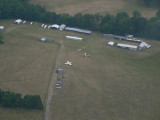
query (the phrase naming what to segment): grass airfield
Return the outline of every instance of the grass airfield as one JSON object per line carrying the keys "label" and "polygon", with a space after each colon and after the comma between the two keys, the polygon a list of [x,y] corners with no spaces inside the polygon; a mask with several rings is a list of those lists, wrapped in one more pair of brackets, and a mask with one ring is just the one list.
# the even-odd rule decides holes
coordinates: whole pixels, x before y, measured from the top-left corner
{"label": "grass airfield", "polygon": [[[157,120],[160,118],[159,114],[160,108],[158,107],[160,104],[159,88],[158,85],[160,77],[159,73],[160,69],[160,63],[159,61],[160,57],[159,53],[160,51],[159,47],[160,43],[156,41],[146,41],[153,45],[151,48],[143,51],[131,51],[114,47],[106,46],[106,43],[111,40],[105,39],[100,33],[95,33],[89,36],[84,36],[85,40],[81,42],[66,40],[64,41],[65,46],[60,68],[61,66],[65,71],[66,79],[61,90],[54,89],[54,92],[52,104],[52,109],[50,118],[57,120],[69,120],[73,119],[80,120],[86,120],[90,119],[95,120],[135,120],[150,120],[152,119]],[[89,58],[82,57],[78,54],[86,52],[93,56]],[[67,59],[72,62],[74,66],[65,66],[64,63]],[[78,51],[79,49],[83,49],[79,52]],[[117,42],[116,40],[112,40],[113,41]]]}
{"label": "grass airfield", "polygon": [[[53,31],[51,30],[45,29],[45,30],[41,28],[39,23],[36,25],[30,25],[29,22],[25,24],[18,24],[20,25],[12,24],[14,20],[11,20],[7,21],[0,21],[0,24],[5,26],[4,35],[4,44],[0,45],[0,81],[0,88],[5,91],[9,90],[17,93],[21,93],[22,95],[23,96],[28,94],[35,95],[40,95],[43,103],[44,105],[46,104],[46,100],[48,93],[48,88],[55,63],[56,58],[58,49],[59,49],[58,45],[56,42],[48,43],[44,43],[37,40],[38,37],[44,37],[48,36],[49,38],[53,38]],[[44,111],[31,110],[13,109],[8,109],[0,107],[0,119],[3,120],[18,120],[16,119],[25,120],[44,120]]]}
{"label": "grass airfield", "polygon": [[[20,93],[23,95],[30,94],[37,94],[41,95],[42,100],[45,106],[51,75],[54,67],[59,44],[63,41],[64,47],[59,67],[64,69],[64,74],[66,77],[61,89],[56,89],[55,86],[50,109],[50,120],[54,119],[55,120],[86,120],[90,119],[97,120],[154,120],[159,120],[160,116],[159,114],[160,108],[159,82],[160,76],[159,74],[160,70],[160,41],[154,41],[144,40],[153,46],[151,48],[143,51],[131,51],[115,47],[110,47],[106,45],[109,41],[121,42],[116,40],[105,39],[101,33],[94,33],[91,35],[86,35],[64,31],[59,31],[41,28],[39,23],[36,25],[23,24],[17,25],[13,24],[13,20],[8,21],[0,21],[0,24],[4,25],[6,28],[4,32],[4,40],[5,44],[0,45],[0,62],[1,67],[0,70],[0,88],[3,90],[9,90]],[[0,107],[0,119],[5,120],[14,120],[18,119],[25,120],[44,120],[44,111],[34,111],[18,109],[9,109]],[[45,43],[37,41],[37,37],[45,37],[52,38],[56,41],[52,43]],[[66,35],[76,36],[84,38],[84,41],[65,40]],[[93,57],[87,58],[79,55],[85,52]],[[71,66],[63,65],[67,60],[71,61],[73,65]]]}

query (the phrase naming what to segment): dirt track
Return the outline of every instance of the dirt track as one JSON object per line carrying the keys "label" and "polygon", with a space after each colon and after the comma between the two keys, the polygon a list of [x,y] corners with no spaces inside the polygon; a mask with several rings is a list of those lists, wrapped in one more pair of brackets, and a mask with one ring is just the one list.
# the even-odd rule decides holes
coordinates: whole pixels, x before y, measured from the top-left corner
{"label": "dirt track", "polygon": [[59,49],[57,56],[56,64],[54,69],[52,75],[50,83],[48,90],[48,96],[46,105],[45,120],[50,120],[49,116],[50,112],[50,105],[53,94],[53,89],[56,79],[56,70],[58,67],[60,62],[63,49],[63,45],[64,46],[62,41],[61,46]]}

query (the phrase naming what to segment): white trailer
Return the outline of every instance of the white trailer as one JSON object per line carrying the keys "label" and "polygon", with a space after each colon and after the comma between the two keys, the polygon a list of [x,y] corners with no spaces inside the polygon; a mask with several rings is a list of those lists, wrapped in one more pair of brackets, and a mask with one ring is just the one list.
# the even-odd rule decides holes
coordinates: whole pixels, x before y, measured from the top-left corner
{"label": "white trailer", "polygon": [[84,40],[82,38],[74,36],[66,36],[66,39],[76,40],[80,41]]}
{"label": "white trailer", "polygon": [[125,48],[131,50],[137,50],[137,46],[133,45],[124,44],[118,43],[117,46],[123,48]]}

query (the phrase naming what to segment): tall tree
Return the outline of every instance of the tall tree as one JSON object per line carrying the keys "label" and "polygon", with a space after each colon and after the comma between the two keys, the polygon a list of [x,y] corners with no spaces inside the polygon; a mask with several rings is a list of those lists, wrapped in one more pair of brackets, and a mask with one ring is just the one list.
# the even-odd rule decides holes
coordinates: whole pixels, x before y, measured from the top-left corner
{"label": "tall tree", "polygon": [[29,109],[43,109],[42,100],[41,102],[40,96],[36,95],[32,96],[33,95],[26,95],[25,97],[24,95],[23,103],[23,107]]}
{"label": "tall tree", "polygon": [[135,35],[136,36],[143,36],[146,29],[147,23],[147,19],[143,17],[131,17],[131,24],[130,29],[131,27],[131,33]]}
{"label": "tall tree", "polygon": [[12,92],[8,91],[6,92],[4,92],[2,98],[2,104],[3,106],[13,108],[22,106],[21,105],[22,99],[21,98],[21,94],[16,94]]}
{"label": "tall tree", "polygon": [[2,101],[3,92],[0,88],[0,105]]}
{"label": "tall tree", "polygon": [[1,44],[5,43],[3,41],[3,36],[1,31],[0,34],[0,44]]}
{"label": "tall tree", "polygon": [[160,8],[159,8],[156,14],[157,17],[160,18]]}
{"label": "tall tree", "polygon": [[129,34],[130,20],[129,15],[125,12],[119,12],[116,16],[116,22],[117,20],[116,25],[117,26],[115,30],[116,30],[116,33],[121,35],[128,34]]}
{"label": "tall tree", "polygon": [[116,19],[113,15],[107,14],[103,17],[102,18],[100,25],[100,31],[104,33],[110,33],[114,34],[115,33],[116,25]]}
{"label": "tall tree", "polygon": [[144,0],[144,3],[148,6],[150,6],[152,1],[153,0]]}
{"label": "tall tree", "polygon": [[141,13],[137,10],[134,10],[133,13],[133,17],[137,18],[135,17],[141,17]]}

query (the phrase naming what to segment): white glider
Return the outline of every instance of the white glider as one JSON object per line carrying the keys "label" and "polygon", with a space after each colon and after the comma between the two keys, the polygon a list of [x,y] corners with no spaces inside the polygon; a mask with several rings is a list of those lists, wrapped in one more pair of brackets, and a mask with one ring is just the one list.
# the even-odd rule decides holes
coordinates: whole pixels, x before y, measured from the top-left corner
{"label": "white glider", "polygon": [[72,63],[73,62],[66,61],[65,63],[66,65],[70,65],[71,67]]}

